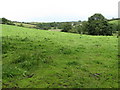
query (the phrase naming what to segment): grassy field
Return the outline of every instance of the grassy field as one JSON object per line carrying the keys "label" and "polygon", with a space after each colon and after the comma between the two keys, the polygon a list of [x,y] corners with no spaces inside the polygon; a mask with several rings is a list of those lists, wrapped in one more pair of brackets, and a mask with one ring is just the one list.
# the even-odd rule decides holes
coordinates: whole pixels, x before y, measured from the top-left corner
{"label": "grassy field", "polygon": [[57,32],[42,30],[33,29],[14,26],[6,25],[2,25],[3,29],[2,40],[3,38],[2,45],[3,50],[2,52],[3,56],[2,54],[3,61],[2,59],[3,67],[3,85],[2,83],[3,88],[58,88],[117,88],[118,86],[118,61],[117,57],[118,53],[118,40],[116,36],[96,36],[84,35],[68,33],[61,32]]}
{"label": "grassy field", "polygon": [[120,20],[111,20],[113,21],[109,21],[109,23],[118,25],[118,22],[120,22]]}
{"label": "grassy field", "polygon": [[35,28],[37,26],[35,25],[28,24],[22,23],[13,23],[17,26],[22,24],[24,26],[22,27],[31,28]]}

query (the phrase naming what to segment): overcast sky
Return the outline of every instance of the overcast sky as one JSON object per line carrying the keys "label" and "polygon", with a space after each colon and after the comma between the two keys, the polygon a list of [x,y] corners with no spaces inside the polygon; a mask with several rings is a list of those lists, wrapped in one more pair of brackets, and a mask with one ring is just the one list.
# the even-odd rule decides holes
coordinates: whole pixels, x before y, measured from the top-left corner
{"label": "overcast sky", "polygon": [[113,18],[117,18],[118,16],[118,1],[120,0],[3,0],[1,1],[0,2],[0,8],[1,10],[0,17],[4,17],[11,20],[15,21],[19,21],[32,22],[32,21],[37,22],[50,22],[57,21],[69,21],[88,20],[88,16],[89,17],[95,13],[100,13],[104,15],[105,17],[109,19],[115,17]]}

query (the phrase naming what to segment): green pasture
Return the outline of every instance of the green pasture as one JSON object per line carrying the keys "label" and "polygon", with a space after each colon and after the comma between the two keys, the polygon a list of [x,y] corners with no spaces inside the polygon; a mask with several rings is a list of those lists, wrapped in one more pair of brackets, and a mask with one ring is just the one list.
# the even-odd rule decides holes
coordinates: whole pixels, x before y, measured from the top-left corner
{"label": "green pasture", "polygon": [[118,40],[117,36],[96,36],[84,35],[68,33],[42,30],[26,28],[14,26],[6,25],[2,25],[2,54],[3,80],[2,84],[3,88],[118,88]]}

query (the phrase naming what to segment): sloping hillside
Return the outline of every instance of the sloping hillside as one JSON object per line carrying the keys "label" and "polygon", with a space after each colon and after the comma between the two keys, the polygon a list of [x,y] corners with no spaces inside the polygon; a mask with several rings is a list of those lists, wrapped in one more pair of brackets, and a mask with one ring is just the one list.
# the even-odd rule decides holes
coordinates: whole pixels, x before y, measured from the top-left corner
{"label": "sloping hillside", "polygon": [[120,21],[120,20],[112,20],[110,21],[109,22],[109,23],[118,25],[118,24]]}
{"label": "sloping hillside", "polygon": [[117,88],[118,86],[118,62],[117,57],[118,47],[117,43],[118,41],[116,36],[92,36],[75,34],[60,32],[47,31],[43,30],[32,29],[14,26],[6,25],[2,25],[3,27],[2,44],[3,52],[2,50],[3,56],[2,55],[3,61],[3,88],[58,88],[114,88],[112,87]]}

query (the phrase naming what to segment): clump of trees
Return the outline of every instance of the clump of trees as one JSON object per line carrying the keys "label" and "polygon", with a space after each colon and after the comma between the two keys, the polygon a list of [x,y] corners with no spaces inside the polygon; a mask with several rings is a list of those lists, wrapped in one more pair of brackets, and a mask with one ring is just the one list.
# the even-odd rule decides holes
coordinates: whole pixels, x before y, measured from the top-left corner
{"label": "clump of trees", "polygon": [[77,22],[67,22],[63,24],[62,25],[62,29],[61,27],[62,31],[62,32],[66,32],[75,33],[82,34],[86,34],[87,33],[86,29],[87,31],[86,27],[87,25],[87,21],[82,21],[84,22],[79,21]]}
{"label": "clump of trees", "polygon": [[62,31],[63,32],[69,32],[72,28],[71,24],[67,22],[65,23],[63,23],[62,27],[61,25]]}
{"label": "clump of trees", "polygon": [[15,25],[13,22],[5,18],[0,19],[3,21],[0,23],[10,25]]}
{"label": "clump of trees", "polygon": [[88,19],[88,23],[87,28],[89,36],[90,35],[112,35],[112,31],[113,29],[112,25],[108,23],[107,19],[101,14],[95,14],[89,18]]}

